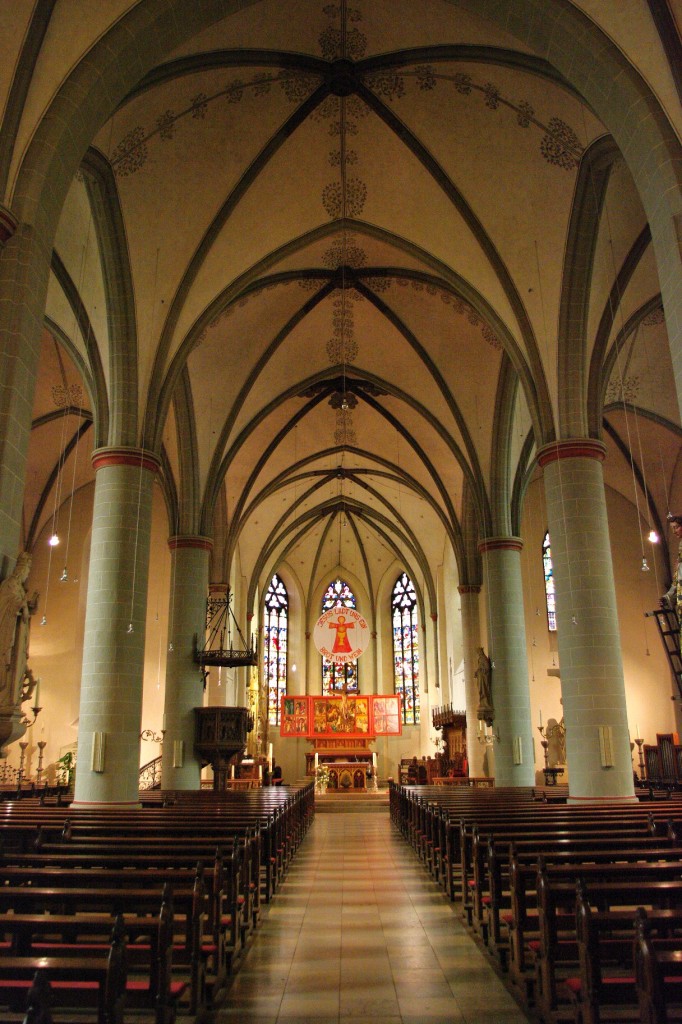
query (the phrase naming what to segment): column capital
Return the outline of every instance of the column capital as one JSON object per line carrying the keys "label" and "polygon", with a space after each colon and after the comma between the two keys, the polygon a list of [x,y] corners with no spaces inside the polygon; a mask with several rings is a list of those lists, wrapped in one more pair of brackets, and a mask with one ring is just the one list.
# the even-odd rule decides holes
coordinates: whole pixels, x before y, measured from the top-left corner
{"label": "column capital", "polygon": [[11,211],[0,203],[0,250],[4,247],[6,243],[12,236],[15,233],[18,223],[17,219]]}
{"label": "column capital", "polygon": [[168,538],[168,546],[171,551],[179,549],[199,549],[211,552],[213,546],[213,542],[211,538],[197,535],[175,535]]}
{"label": "column capital", "polygon": [[480,594],[481,590],[481,585],[458,585],[457,589],[459,594]]}
{"label": "column capital", "polygon": [[478,543],[478,551],[482,554],[492,551],[499,550],[512,550],[520,552],[523,548],[523,542],[521,538],[510,536],[495,537],[485,538]]}
{"label": "column capital", "polygon": [[161,464],[157,455],[151,451],[132,447],[114,446],[96,449],[92,454],[92,464],[96,473],[101,468],[120,465],[136,467],[154,473],[159,471]]}
{"label": "column capital", "polygon": [[539,448],[536,454],[537,462],[541,468],[552,462],[562,459],[575,458],[588,458],[603,462],[606,455],[606,446],[600,440],[589,438],[572,438],[555,441]]}

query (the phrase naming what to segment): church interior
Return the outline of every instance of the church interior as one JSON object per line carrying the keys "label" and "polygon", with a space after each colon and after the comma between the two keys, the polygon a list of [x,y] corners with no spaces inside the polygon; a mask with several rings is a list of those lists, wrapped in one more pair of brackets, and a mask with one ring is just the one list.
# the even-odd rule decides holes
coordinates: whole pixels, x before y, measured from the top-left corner
{"label": "church interior", "polygon": [[[615,801],[629,806],[656,779],[682,790],[679,538],[669,518],[682,513],[682,0],[18,0],[0,5],[0,338],[0,646],[0,786],[7,795],[64,789],[75,807],[138,807],[141,791],[211,792],[325,784],[339,800],[420,782],[456,790],[555,791],[568,804]],[[224,747],[219,757],[206,739],[214,725]]]}

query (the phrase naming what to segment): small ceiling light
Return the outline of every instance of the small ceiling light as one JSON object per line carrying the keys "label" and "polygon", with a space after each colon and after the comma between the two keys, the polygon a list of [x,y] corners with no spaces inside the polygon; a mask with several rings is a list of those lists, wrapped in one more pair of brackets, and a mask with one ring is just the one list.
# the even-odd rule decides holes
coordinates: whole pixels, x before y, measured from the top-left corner
{"label": "small ceiling light", "polygon": [[50,538],[48,542],[49,546],[53,547],[57,546],[60,542],[59,537],[57,533],[53,533]]}
{"label": "small ceiling light", "polygon": [[650,570],[650,566],[649,568],[648,564],[646,557],[642,558],[642,562],[641,571],[644,572],[649,572]]}
{"label": "small ceiling light", "polygon": [[341,405],[341,409],[345,411],[349,410],[349,405],[346,394],[344,393]]}
{"label": "small ceiling light", "polygon": [[65,566],[62,571],[60,578],[60,582],[64,582],[68,581],[68,574],[67,567]]}
{"label": "small ceiling light", "polygon": [[649,533],[648,537],[648,541],[653,544],[659,542],[659,537],[656,531],[652,529]]}

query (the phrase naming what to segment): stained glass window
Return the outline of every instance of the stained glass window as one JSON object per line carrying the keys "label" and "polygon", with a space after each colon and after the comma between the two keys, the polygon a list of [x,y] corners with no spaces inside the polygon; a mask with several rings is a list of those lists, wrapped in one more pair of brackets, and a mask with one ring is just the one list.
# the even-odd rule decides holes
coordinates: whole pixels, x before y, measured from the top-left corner
{"label": "stained glass window", "polygon": [[281,698],[286,692],[287,670],[288,608],[288,595],[282,580],[275,574],[272,579],[265,596],[264,609],[264,684],[267,688],[268,712],[269,722],[274,725],[279,725]]}
{"label": "stained glass window", "polygon": [[557,627],[556,622],[555,591],[549,532],[546,532],[543,541],[542,551],[545,587],[546,602],[548,625],[549,631],[556,631]]}
{"label": "stained glass window", "polygon": [[420,720],[418,615],[416,594],[411,579],[403,572],[398,578],[392,591],[392,613],[395,691],[402,696],[403,724],[418,724]]}
{"label": "stained glass window", "polygon": [[[347,684],[347,693],[358,693],[358,663],[356,659],[341,665],[335,663],[323,656],[322,661],[322,695],[328,695],[342,691],[345,682]],[[322,601],[322,613],[334,607],[356,608],[355,596],[346,582],[338,578],[327,588]]]}

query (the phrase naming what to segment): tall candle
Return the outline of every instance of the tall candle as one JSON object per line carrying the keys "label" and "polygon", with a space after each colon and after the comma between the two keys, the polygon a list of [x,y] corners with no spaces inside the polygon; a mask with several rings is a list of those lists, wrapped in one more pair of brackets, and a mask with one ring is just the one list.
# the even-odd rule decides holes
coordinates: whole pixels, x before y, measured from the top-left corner
{"label": "tall candle", "polygon": [[541,729],[543,725],[542,713],[542,711],[540,708],[539,715],[539,725]]}
{"label": "tall candle", "polygon": [[376,769],[377,763],[377,756],[376,752],[373,752],[372,757],[373,768]]}
{"label": "tall candle", "polygon": [[36,682],[34,696],[34,707],[40,707],[39,701],[40,681],[41,683],[40,677],[36,677]]}
{"label": "tall candle", "polygon": [[638,738],[642,738],[641,736],[639,724],[636,724],[635,729],[635,737]]}
{"label": "tall candle", "polygon": [[314,766],[316,770],[318,767],[319,759],[319,755],[317,751],[316,751],[314,755]]}

